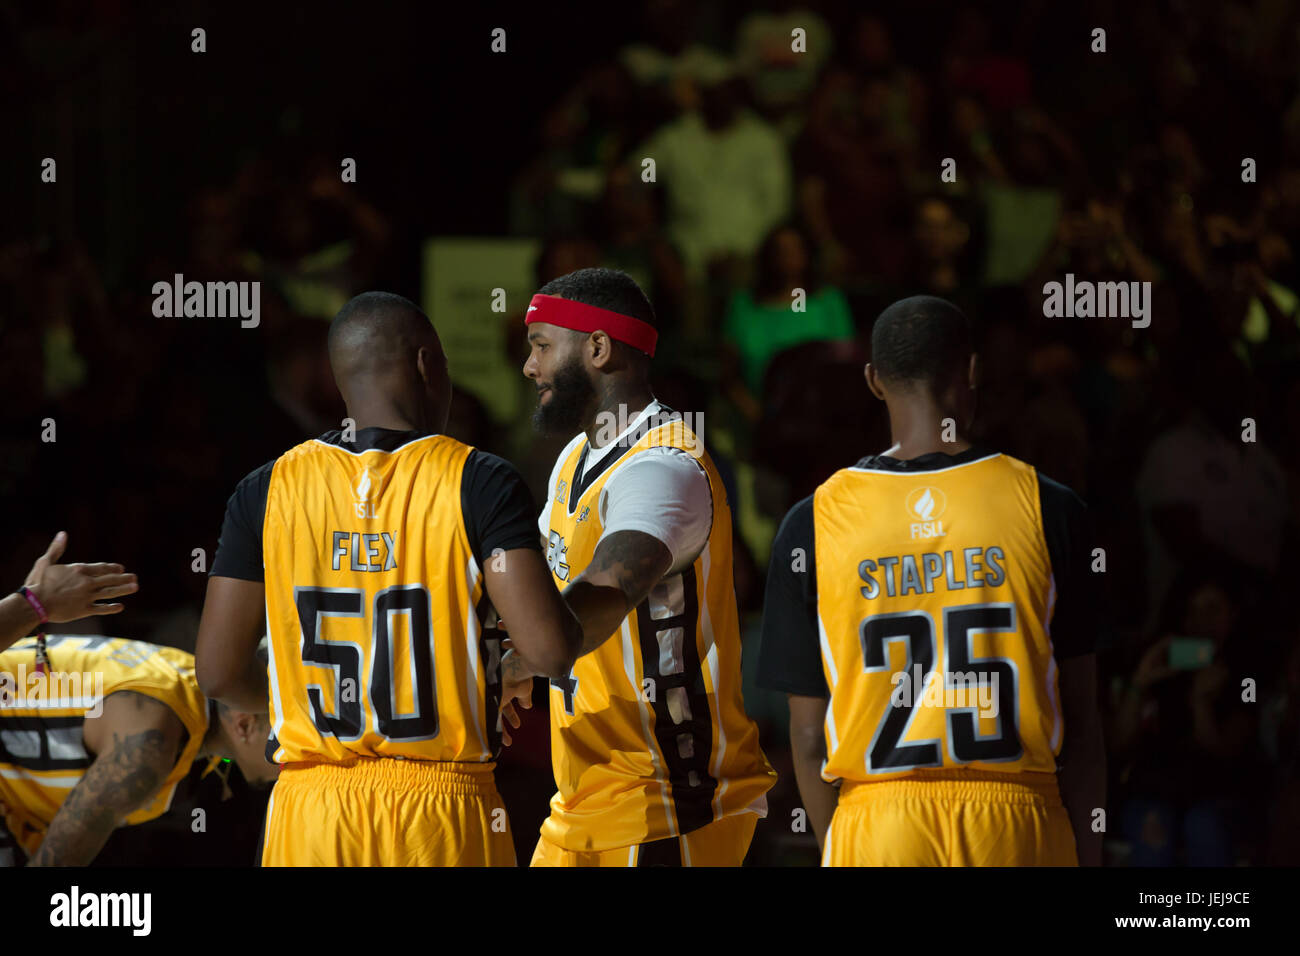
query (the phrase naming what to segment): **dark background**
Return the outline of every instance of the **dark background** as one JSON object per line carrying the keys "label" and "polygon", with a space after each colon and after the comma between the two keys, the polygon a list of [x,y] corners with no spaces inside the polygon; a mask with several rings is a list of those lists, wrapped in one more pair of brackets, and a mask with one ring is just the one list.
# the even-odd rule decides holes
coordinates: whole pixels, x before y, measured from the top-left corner
{"label": "dark background", "polygon": [[[85,626],[192,648],[206,576],[191,569],[193,548],[212,556],[226,498],[242,475],[343,417],[322,350],[331,300],[375,287],[421,297],[420,243],[434,235],[540,238],[537,284],[581,265],[614,264],[643,271],[662,326],[657,393],[676,408],[707,412],[706,439],[728,479],[738,520],[737,592],[746,620],[746,673],[752,673],[764,568],[776,520],[833,470],[888,445],[887,425],[859,376],[874,316],[897,297],[926,291],[956,300],[975,318],[986,365],[978,437],[1073,487],[1089,502],[1107,560],[1102,702],[1111,757],[1107,859],[1113,864],[1291,864],[1300,859],[1300,654],[1287,592],[1294,575],[1300,436],[1296,226],[1300,219],[1300,14],[1287,2],[859,5],[654,2],[501,8],[314,4],[297,9],[251,4],[0,3],[0,209],[0,491],[9,521],[0,573],[16,585],[57,529],[70,532],[69,560],[120,560],[142,577],[127,613]],[[692,252],[700,227],[683,214],[684,189],[734,185],[741,200],[764,143],[777,143],[791,188],[768,222]],[[781,777],[749,861],[816,862],[812,834],[790,832],[795,792],[781,700],[746,682],[746,699]],[[262,280],[262,324],[153,318],[151,286],[178,271],[189,279]],[[1153,323],[1043,318],[1041,284],[1069,272],[1083,279],[1153,281]],[[524,860],[551,790],[541,707],[499,772]],[[539,492],[556,449],[459,394],[452,433],[516,461]],[[764,12],[828,28],[809,31],[816,69],[787,63]],[[1169,672],[1161,643],[1168,635],[1212,640],[1215,662],[1195,671]],[[740,162],[731,183],[711,183],[713,148],[681,124],[696,109]],[[682,146],[680,166],[640,183],[640,145],[666,133]],[[810,290],[808,322],[792,341],[776,319],[794,286]],[[659,50],[644,74],[624,68],[630,46]],[[994,277],[990,262],[1032,251],[1017,275]],[[565,186],[572,169],[596,177],[595,194]],[[342,156],[358,160],[358,183],[338,186]],[[509,361],[520,363],[517,307],[510,321]],[[43,157],[58,159],[58,183],[39,181]],[[1107,53],[1089,52],[1091,28],[1107,29]],[[957,159],[958,183],[939,182],[942,158]],[[490,53],[490,30],[507,29],[507,54]],[[1242,157],[1258,161],[1258,183],[1241,183]],[[189,51],[194,26],[207,29],[207,53]],[[311,254],[341,247],[331,266],[311,266]],[[44,418],[56,420],[58,442],[39,441]],[[1241,442],[1244,417],[1255,419],[1257,442]],[[1256,702],[1240,701],[1245,678],[1257,682]]]}

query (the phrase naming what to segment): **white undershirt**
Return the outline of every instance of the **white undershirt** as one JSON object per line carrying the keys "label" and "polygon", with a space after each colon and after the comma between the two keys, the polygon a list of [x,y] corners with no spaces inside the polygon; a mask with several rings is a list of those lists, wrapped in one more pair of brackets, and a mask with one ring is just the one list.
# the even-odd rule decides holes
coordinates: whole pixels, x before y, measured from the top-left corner
{"label": "white undershirt", "polygon": [[[712,526],[712,497],[706,473],[695,457],[683,449],[656,447],[639,451],[620,466],[604,485],[598,501],[598,513],[602,526],[601,540],[618,531],[640,531],[657,539],[667,547],[674,560],[669,573],[675,573],[693,562],[706,545]],[[587,437],[580,432],[562,451],[551,473],[545,505],[539,517],[539,530],[544,538],[549,534],[551,509],[561,467]],[[663,409],[657,400],[644,409],[614,441],[601,449],[589,448],[584,466],[584,478],[609,450],[638,428],[647,418]]]}

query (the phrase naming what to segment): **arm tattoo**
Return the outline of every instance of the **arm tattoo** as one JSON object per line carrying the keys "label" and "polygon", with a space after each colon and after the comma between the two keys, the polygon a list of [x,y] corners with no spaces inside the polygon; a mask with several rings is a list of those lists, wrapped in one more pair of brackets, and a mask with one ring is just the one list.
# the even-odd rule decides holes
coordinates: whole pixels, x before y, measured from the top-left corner
{"label": "arm tattoo", "polygon": [[616,532],[604,541],[593,556],[592,563],[582,575],[587,578],[597,574],[609,573],[615,577],[618,586],[628,598],[630,606],[639,603],[659,579],[662,573],[659,569],[666,547],[654,539],[650,538],[658,547],[648,547],[643,539],[650,536],[632,532]]}
{"label": "arm tattoo", "polygon": [[502,658],[502,681],[503,685],[518,683],[531,678],[534,674],[524,664],[522,657],[518,653],[508,654]]}
{"label": "arm tattoo", "polygon": [[169,769],[166,735],[161,730],[150,729],[123,737],[114,732],[112,746],[97,758],[60,808],[31,863],[35,865],[87,865],[100,850],[123,818],[143,805],[157,792]]}

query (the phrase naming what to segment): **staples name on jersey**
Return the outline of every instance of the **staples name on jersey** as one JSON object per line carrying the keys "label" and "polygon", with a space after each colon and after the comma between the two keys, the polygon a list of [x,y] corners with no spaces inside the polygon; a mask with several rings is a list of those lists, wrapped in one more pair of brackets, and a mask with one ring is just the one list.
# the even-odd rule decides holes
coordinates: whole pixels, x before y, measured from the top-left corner
{"label": "staples name on jersey", "polygon": [[864,584],[860,589],[863,597],[870,600],[881,595],[881,585],[872,572],[883,575],[887,597],[911,594],[934,593],[936,583],[941,577],[948,590],[999,586],[1006,580],[1005,557],[1001,547],[973,547],[962,550],[960,570],[953,551],[929,552],[918,555],[887,556],[861,561],[857,571]]}
{"label": "staples name on jersey", "polygon": [[[398,532],[365,533],[335,531],[331,533],[332,570],[340,571],[342,558],[349,557],[349,569],[356,572],[381,572],[396,569],[396,551],[395,540]],[[381,564],[378,560],[382,553],[384,559]]]}

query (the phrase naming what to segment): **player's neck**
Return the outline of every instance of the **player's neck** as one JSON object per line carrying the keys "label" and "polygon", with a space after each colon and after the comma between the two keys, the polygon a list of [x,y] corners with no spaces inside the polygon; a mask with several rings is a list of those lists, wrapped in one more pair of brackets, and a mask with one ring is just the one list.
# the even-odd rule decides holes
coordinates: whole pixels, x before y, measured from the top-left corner
{"label": "player's neck", "polygon": [[905,461],[934,453],[957,455],[973,446],[957,423],[957,416],[949,412],[943,412],[935,405],[929,405],[923,408],[910,409],[905,412],[890,410],[892,446],[884,452],[885,456]]}
{"label": "player's neck", "polygon": [[[629,425],[655,398],[647,383],[642,382],[634,383],[614,381],[610,383],[600,395],[595,409],[585,430],[587,434],[590,447],[598,449],[612,442],[622,432],[624,424]],[[610,422],[617,423],[617,428],[610,428]]]}
{"label": "player's neck", "polygon": [[194,759],[200,759],[215,756],[228,756],[232,749],[225,736],[222,723],[219,718],[211,721],[198,751]]}
{"label": "player's neck", "polygon": [[355,423],[355,429],[359,431],[369,428],[379,428],[396,431],[434,431],[433,425],[417,420],[423,417],[418,413],[406,413],[394,407],[372,407],[363,405],[359,407],[348,407],[348,415]]}

